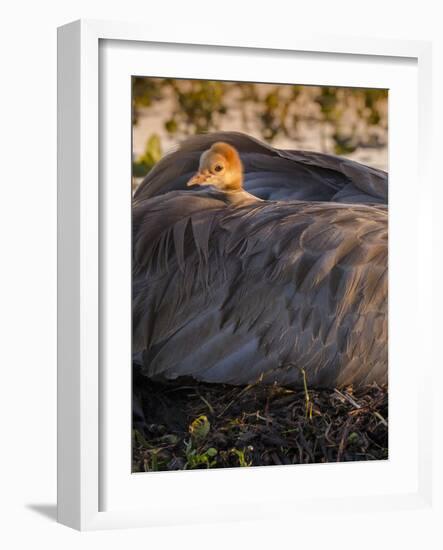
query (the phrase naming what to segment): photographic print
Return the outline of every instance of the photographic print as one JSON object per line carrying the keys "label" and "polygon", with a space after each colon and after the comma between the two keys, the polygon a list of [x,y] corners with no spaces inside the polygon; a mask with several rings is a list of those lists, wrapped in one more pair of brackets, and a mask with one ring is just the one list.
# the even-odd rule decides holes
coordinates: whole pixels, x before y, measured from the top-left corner
{"label": "photographic print", "polygon": [[381,89],[176,79],[133,76],[132,81],[132,190],[132,383],[133,395],[132,472],[144,472],[376,460],[388,459],[388,90]]}

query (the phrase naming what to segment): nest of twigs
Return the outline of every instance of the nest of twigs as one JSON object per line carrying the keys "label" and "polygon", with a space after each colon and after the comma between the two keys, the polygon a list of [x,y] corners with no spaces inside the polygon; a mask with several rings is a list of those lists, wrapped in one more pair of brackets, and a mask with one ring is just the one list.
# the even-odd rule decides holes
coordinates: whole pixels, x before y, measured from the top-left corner
{"label": "nest of twigs", "polygon": [[388,458],[388,388],[375,385],[353,391],[352,388],[329,390],[294,389],[258,384],[245,387],[236,387],[220,384],[208,384],[185,380],[163,383],[154,382],[136,373],[133,380],[134,392],[133,448],[132,462],[133,472],[250,466],[277,465],[354,461],[381,460]]}

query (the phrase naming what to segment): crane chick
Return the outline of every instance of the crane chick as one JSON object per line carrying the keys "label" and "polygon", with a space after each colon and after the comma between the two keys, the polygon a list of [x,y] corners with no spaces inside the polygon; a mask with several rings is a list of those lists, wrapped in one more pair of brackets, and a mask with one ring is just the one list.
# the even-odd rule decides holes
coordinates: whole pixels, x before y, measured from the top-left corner
{"label": "crane chick", "polygon": [[260,201],[262,200],[245,191],[243,187],[243,166],[239,155],[236,149],[230,145],[224,142],[216,142],[210,148],[201,154],[198,171],[187,183],[188,188],[195,185],[206,185],[214,187],[216,190],[225,193],[228,201],[236,204],[240,203]]}

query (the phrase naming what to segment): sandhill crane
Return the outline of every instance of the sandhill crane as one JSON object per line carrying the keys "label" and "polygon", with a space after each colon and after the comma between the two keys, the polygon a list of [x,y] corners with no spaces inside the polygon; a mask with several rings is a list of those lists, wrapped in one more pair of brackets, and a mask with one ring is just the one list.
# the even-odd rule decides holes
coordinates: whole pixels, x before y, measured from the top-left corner
{"label": "sandhill crane", "polygon": [[300,386],[305,375],[310,387],[333,387],[387,382],[387,174],[346,159],[315,153],[276,150],[242,133],[215,133],[191,138],[176,151],[162,159],[147,176],[133,197],[133,359],[147,376],[170,378],[189,375],[200,381],[248,384],[258,381]]}

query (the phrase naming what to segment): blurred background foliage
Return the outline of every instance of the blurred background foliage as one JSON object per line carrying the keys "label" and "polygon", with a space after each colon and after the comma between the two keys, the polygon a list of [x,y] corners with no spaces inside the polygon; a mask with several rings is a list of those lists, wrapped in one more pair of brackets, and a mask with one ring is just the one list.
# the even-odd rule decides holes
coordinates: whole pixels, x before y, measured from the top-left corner
{"label": "blurred background foliage", "polygon": [[163,153],[190,135],[219,130],[233,130],[246,132],[279,148],[308,149],[346,156],[385,169],[387,165],[388,90],[378,89],[308,86],[301,85],[244,83],[198,80],[184,80],[165,78],[132,77],[133,154],[133,174],[136,179],[143,177],[161,157]]}

